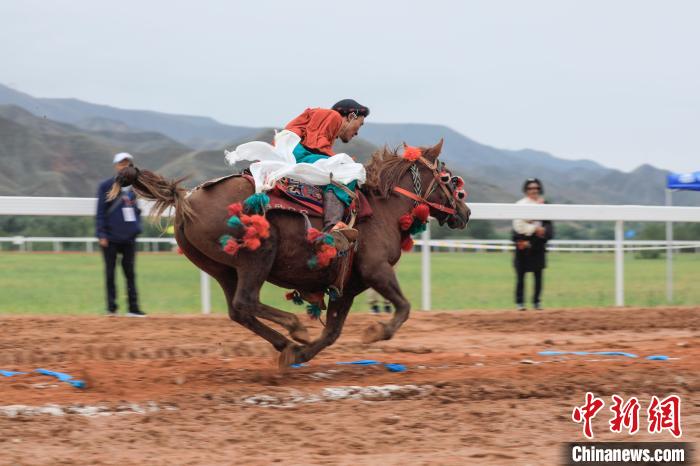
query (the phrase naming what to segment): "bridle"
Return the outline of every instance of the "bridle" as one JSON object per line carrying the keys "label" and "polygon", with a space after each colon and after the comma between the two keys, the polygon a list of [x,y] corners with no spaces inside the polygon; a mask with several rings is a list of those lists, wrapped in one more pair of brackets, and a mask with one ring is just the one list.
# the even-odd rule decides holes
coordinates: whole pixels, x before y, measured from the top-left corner
{"label": "bridle", "polygon": [[[465,182],[459,177],[451,177],[449,172],[438,170],[438,159],[431,163],[421,155],[415,161],[409,169],[412,176],[414,188],[414,193],[403,188],[397,186],[393,188],[394,191],[413,200],[415,206],[422,204],[426,204],[430,207],[441,212],[448,214],[448,219],[456,213],[457,199],[462,200],[466,198],[466,193],[462,188]],[[422,188],[421,179],[417,162],[421,163],[431,170],[433,177],[429,185],[424,194],[421,194]],[[428,199],[439,186],[442,189],[449,202],[449,207],[444,205],[429,201]],[[449,189],[448,184],[451,180],[455,180],[455,189]]]}

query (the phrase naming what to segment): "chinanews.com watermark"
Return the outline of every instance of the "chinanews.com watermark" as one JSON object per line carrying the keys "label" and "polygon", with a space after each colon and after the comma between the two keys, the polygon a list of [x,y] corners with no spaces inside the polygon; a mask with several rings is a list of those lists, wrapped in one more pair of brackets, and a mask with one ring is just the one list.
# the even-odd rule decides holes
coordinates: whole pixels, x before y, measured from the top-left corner
{"label": "chinanews.com watermark", "polygon": [[[609,442],[594,442],[593,419],[598,415],[603,414],[606,401],[587,391],[583,404],[574,408],[571,414],[572,421],[581,425],[584,441],[567,443],[564,447],[564,464],[592,466],[657,464],[662,465],[693,465],[692,443],[681,442],[682,434],[681,397],[677,395],[669,395],[664,398],[653,396],[644,405],[637,397],[631,397],[626,400],[618,395],[611,395],[609,409],[612,414],[607,422],[610,432],[624,435],[619,441]],[[661,436],[671,436],[679,441],[638,442],[628,441],[641,430],[659,436],[659,440],[664,440]]]}

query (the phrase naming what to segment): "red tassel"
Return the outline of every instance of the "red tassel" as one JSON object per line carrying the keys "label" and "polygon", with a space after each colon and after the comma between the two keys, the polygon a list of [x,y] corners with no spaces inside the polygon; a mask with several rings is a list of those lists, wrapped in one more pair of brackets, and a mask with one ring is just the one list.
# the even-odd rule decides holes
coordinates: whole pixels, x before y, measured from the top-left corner
{"label": "red tassel", "polygon": [[407,252],[412,251],[414,244],[413,240],[410,235],[408,235],[402,240],[401,244],[401,248],[402,250]]}
{"label": "red tassel", "polygon": [[401,216],[399,222],[400,227],[402,231],[407,231],[411,226],[413,222],[413,218],[412,215],[407,213]]}
{"label": "red tassel", "polygon": [[404,159],[412,162],[417,160],[422,156],[422,152],[419,148],[410,146],[406,146],[404,150],[403,157]]}
{"label": "red tassel", "polygon": [[290,291],[285,294],[285,299],[289,301],[293,300],[294,299],[295,291]]}
{"label": "red tassel", "polygon": [[177,254],[180,255],[184,255],[184,253],[182,249],[178,246],[176,250]]}
{"label": "red tassel", "polygon": [[259,237],[262,238],[268,238],[270,233],[270,227],[269,223],[266,218],[260,215],[253,215],[250,220],[251,222],[251,226],[256,230]]}
{"label": "red tassel", "polygon": [[239,216],[242,211],[242,204],[240,203],[233,203],[228,206],[228,215],[231,216]]}
{"label": "red tassel", "polygon": [[327,244],[323,244],[319,249],[317,253],[318,267],[323,268],[329,266],[332,259],[336,257],[337,253],[336,248]]}
{"label": "red tassel", "polygon": [[243,237],[244,240],[249,239],[255,239],[259,237],[257,230],[251,227],[246,229],[244,234]]}
{"label": "red tassel", "polygon": [[252,251],[256,250],[261,246],[261,242],[259,238],[255,237],[254,238],[250,238],[244,239],[243,243],[243,247],[247,249]]}
{"label": "red tassel", "polygon": [[307,230],[307,233],[306,238],[308,242],[313,243],[323,235],[323,233],[317,229],[312,227]]}
{"label": "red tassel", "polygon": [[236,240],[230,239],[227,243],[224,248],[224,251],[228,254],[232,255],[236,255],[239,249],[240,249],[240,245]]}
{"label": "red tassel", "polygon": [[413,216],[418,219],[421,223],[425,223],[428,219],[430,212],[428,205],[424,204],[420,204],[413,209]]}

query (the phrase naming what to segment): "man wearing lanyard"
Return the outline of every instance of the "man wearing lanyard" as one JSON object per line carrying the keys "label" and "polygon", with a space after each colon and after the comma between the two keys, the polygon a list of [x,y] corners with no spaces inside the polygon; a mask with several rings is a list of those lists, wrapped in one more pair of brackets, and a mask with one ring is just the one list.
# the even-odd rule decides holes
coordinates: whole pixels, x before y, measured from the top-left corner
{"label": "man wearing lanyard", "polygon": [[[114,273],[118,254],[122,255],[122,265],[127,285],[129,311],[126,315],[134,317],[145,317],[145,313],[139,309],[134,270],[136,247],[135,237],[141,232],[140,211],[136,202],[136,197],[131,187],[123,187],[119,196],[110,202],[106,200],[115,178],[111,177],[105,180],[100,184],[97,195],[98,199],[96,218],[96,235],[103,253],[105,265],[107,300],[107,315],[115,316],[117,312],[115,277]],[[113,161],[116,174],[133,163],[133,155],[123,152],[115,155]]]}

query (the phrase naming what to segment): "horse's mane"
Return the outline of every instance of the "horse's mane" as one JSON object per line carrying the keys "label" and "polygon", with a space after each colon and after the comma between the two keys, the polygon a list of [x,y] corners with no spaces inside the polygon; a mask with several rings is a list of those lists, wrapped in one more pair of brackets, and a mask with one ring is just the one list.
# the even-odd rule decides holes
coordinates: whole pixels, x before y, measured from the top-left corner
{"label": "horse's mane", "polygon": [[366,173],[367,177],[362,189],[368,194],[374,194],[387,199],[391,194],[393,189],[398,183],[413,163],[398,155],[398,148],[392,150],[385,146],[385,147],[374,152],[369,162],[366,166]]}

